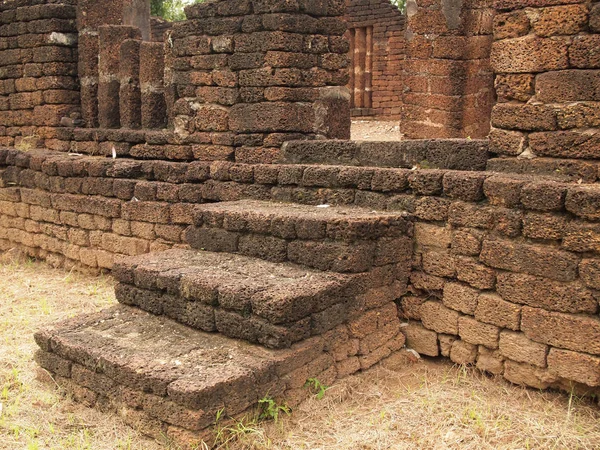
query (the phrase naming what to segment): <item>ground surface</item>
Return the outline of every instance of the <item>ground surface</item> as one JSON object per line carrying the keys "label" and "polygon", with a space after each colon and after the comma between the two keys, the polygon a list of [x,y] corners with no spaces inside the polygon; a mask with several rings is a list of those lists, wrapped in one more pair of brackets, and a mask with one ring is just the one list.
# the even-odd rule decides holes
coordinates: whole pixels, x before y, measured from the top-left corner
{"label": "ground surface", "polygon": [[403,136],[399,129],[399,121],[382,121],[360,120],[353,120],[351,130],[351,139],[354,140],[381,141],[398,141],[403,139]]}
{"label": "ground surface", "polygon": [[[590,402],[558,393],[544,393],[523,389],[444,362],[421,361],[396,371],[378,368],[348,379],[327,390],[322,399],[314,398],[304,403],[289,417],[285,416],[276,423],[241,422],[222,430],[223,441],[237,436],[238,442],[225,444],[222,448],[269,449],[353,449],[600,449],[600,409]],[[80,406],[61,396],[32,360],[35,344],[32,337],[34,331],[45,324],[83,312],[93,311],[113,304],[112,281],[107,277],[91,277],[49,268],[43,264],[25,261],[15,262],[6,257],[0,266],[0,449],[13,450],[28,449],[153,450],[177,448],[168,444],[160,444],[142,437],[115,417]]]}

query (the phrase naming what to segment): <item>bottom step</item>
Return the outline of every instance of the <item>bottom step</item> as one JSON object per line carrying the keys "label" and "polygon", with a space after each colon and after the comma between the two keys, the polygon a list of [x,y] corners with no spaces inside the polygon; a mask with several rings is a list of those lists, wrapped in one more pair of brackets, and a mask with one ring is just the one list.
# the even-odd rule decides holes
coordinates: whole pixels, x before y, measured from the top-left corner
{"label": "bottom step", "polygon": [[330,384],[336,379],[371,366],[404,345],[404,336],[388,322],[361,339],[353,337],[350,327],[341,326],[322,336],[309,339],[284,350],[272,350],[217,334],[207,333],[181,325],[167,318],[153,315],[127,306],[120,305],[101,312],[78,317],[38,332],[35,337],[40,349],[36,354],[36,361],[52,374],[56,382],[72,394],[75,400],[119,413],[133,426],[156,438],[167,436],[179,442],[199,441],[205,438],[220,411],[226,416],[236,416],[253,407],[264,397],[270,397],[294,406],[311,394],[305,385],[308,378],[315,378],[324,384]]}

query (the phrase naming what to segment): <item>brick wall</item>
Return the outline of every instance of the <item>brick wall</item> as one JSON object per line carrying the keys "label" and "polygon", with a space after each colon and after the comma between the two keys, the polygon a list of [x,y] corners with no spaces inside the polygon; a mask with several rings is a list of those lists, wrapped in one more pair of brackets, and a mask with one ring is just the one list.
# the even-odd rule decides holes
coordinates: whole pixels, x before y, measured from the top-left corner
{"label": "brick wall", "polygon": [[[405,25],[405,15],[387,0],[347,0],[346,20],[350,30],[372,27],[372,39],[370,51],[372,51],[371,76],[369,83],[372,97],[369,105],[362,104],[353,111],[353,116],[372,115],[389,119],[402,119],[401,110],[402,106],[403,76],[406,41],[404,33]],[[357,48],[352,48],[352,53],[356,52]],[[355,86],[350,86],[352,91]],[[359,64],[353,59],[353,63]],[[351,72],[355,68],[351,66]]]}
{"label": "brick wall", "polygon": [[600,157],[600,119],[598,103],[600,99],[600,3],[589,1],[560,1],[552,2],[530,1],[515,2],[506,0],[497,2],[498,11],[494,23],[494,42],[492,52],[492,62],[496,75],[495,82],[499,103],[493,109],[491,139],[492,149],[500,158],[492,162],[491,169],[526,172],[559,172],[566,166],[586,167],[591,174],[580,179],[588,182],[592,174],[595,180],[598,172],[597,161]]}
{"label": "brick wall", "polygon": [[15,146],[26,149],[37,147],[44,138],[53,136],[63,116],[68,116],[79,108],[79,89],[77,77],[77,40],[74,2],[69,0],[54,1],[48,0],[11,0],[0,3],[0,145]]}

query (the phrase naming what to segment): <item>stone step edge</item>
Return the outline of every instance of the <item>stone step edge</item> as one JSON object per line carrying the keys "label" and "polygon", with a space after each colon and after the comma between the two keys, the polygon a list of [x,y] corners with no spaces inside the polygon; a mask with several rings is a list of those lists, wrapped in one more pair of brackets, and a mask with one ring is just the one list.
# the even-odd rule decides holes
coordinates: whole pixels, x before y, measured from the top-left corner
{"label": "stone step edge", "polygon": [[313,205],[246,199],[236,201],[197,205],[194,209],[194,225],[198,227],[205,226],[215,228],[222,228],[229,231],[245,231],[287,239],[329,240],[351,242],[359,240],[375,240],[385,237],[412,236],[412,219],[410,213],[403,211],[375,211],[365,207],[334,205]]}

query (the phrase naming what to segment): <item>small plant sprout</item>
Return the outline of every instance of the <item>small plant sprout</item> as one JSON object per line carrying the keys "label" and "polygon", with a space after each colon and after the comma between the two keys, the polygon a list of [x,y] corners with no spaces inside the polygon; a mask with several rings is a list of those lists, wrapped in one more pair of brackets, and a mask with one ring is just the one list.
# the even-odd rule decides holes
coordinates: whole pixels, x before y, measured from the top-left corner
{"label": "small plant sprout", "polygon": [[320,400],[324,397],[325,393],[329,388],[329,387],[320,382],[317,378],[310,378],[305,382],[305,387],[307,387],[312,388],[315,393],[317,399]]}
{"label": "small plant sprout", "polygon": [[279,405],[274,399],[269,396],[264,396],[258,403],[260,409],[259,420],[272,420],[276,423],[278,422],[280,413],[288,415],[290,414],[290,408],[285,405]]}

